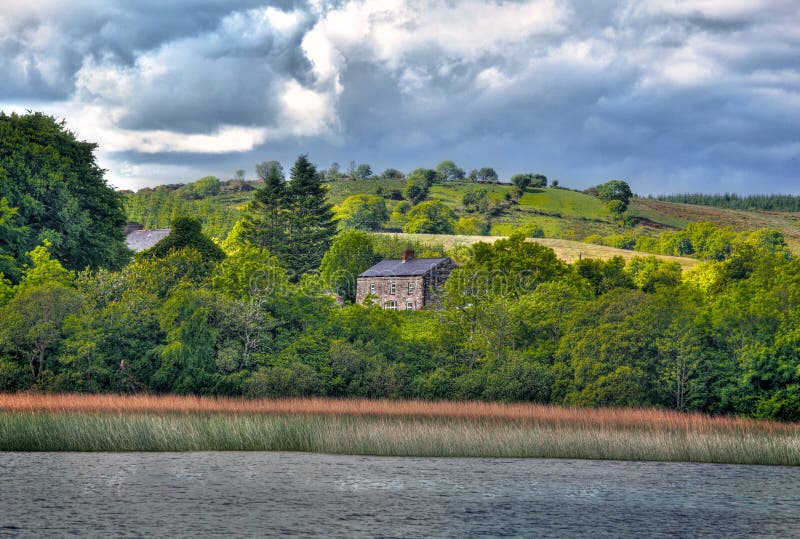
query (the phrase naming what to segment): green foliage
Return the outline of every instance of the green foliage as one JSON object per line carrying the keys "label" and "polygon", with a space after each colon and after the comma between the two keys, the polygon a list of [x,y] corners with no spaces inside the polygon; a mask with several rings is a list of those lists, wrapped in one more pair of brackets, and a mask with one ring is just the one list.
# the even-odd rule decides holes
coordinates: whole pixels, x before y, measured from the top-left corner
{"label": "green foliage", "polygon": [[181,290],[169,298],[160,310],[162,330],[166,333],[166,343],[160,354],[161,363],[160,367],[153,377],[155,388],[162,391],[170,391],[181,394],[189,393],[202,394],[208,393],[211,388],[215,364],[215,346],[218,330],[212,325],[213,305],[214,299],[208,292]]}
{"label": "green foliage", "polygon": [[477,181],[485,183],[493,183],[498,181],[499,177],[495,170],[491,167],[483,167],[476,170],[472,170],[469,175],[468,178],[473,181]]}
{"label": "green foliage", "polygon": [[26,290],[52,283],[58,283],[65,286],[72,286],[75,278],[74,272],[69,271],[63,267],[59,261],[52,258],[49,250],[50,246],[50,241],[45,241],[43,245],[38,246],[26,255],[30,260],[32,264],[24,266],[22,279],[16,289],[16,293],[20,293]]}
{"label": "green foliage", "polygon": [[221,184],[220,179],[213,176],[207,176],[202,178],[191,184],[191,194],[198,199],[219,195],[221,188]]}
{"label": "green foliage", "polygon": [[528,174],[516,174],[511,177],[511,182],[521,191],[525,191],[530,185],[532,181],[532,175]]}
{"label": "green foliage", "polygon": [[372,170],[369,164],[359,164],[355,169],[354,173],[354,177],[358,179],[367,179],[373,176]]}
{"label": "green foliage", "polygon": [[152,247],[138,254],[138,258],[165,258],[172,250],[192,249],[198,252],[206,261],[221,261],[225,256],[225,252],[210,239],[202,233],[202,226],[199,220],[191,217],[179,217],[173,221],[170,234]]}
{"label": "green foliage", "polygon": [[420,184],[424,183],[430,185],[436,182],[438,178],[437,173],[435,170],[423,168],[417,168],[407,175],[407,180],[413,180]]}
{"label": "green foliage", "polygon": [[375,230],[381,228],[389,216],[385,201],[382,197],[375,195],[352,195],[346,199],[339,205],[334,208],[335,217],[339,222],[340,226],[344,228],[358,230]]}
{"label": "green foliage", "polygon": [[274,177],[284,178],[283,166],[278,161],[272,160],[270,161],[265,161],[255,166],[256,170],[257,176],[265,182]]}
{"label": "green foliage", "polygon": [[467,210],[471,209],[475,211],[486,212],[489,207],[488,190],[485,188],[480,188],[476,189],[472,189],[464,193],[462,199],[462,203]]}
{"label": "green foliage", "polygon": [[673,287],[680,283],[681,279],[681,268],[678,262],[668,262],[658,258],[652,257],[635,257],[629,261],[626,267],[626,271],[630,276],[635,285],[640,289],[646,292],[654,292],[657,286]]}
{"label": "green foliage", "polygon": [[356,280],[358,275],[379,261],[379,257],[375,254],[372,239],[367,233],[356,231],[344,231],[337,236],[323,258],[320,268],[320,275],[327,289],[342,297],[346,302],[354,302],[356,293]]}
{"label": "green foliage", "polygon": [[284,256],[276,254],[285,266],[294,280],[299,280],[300,276],[319,267],[324,254],[330,246],[335,230],[331,206],[327,200],[326,191],[321,183],[315,167],[308,160],[306,155],[300,155],[292,168],[288,185],[289,206],[292,211],[289,217],[289,232]]}
{"label": "green foliage", "polygon": [[406,178],[402,171],[392,168],[388,168],[381,173],[381,178],[385,179],[396,180],[402,180]]}
{"label": "green foliage", "polygon": [[[121,269],[76,271],[63,257],[64,231],[80,224],[81,206],[66,204],[55,227],[33,231],[28,216],[52,196],[73,195],[75,154],[91,158],[91,148],[69,153],[76,142],[49,118],[31,116],[20,122],[3,117],[0,134],[21,139],[21,126],[41,124],[52,145],[34,143],[7,154],[15,174],[27,170],[47,188],[27,192],[13,184],[4,159],[0,174],[4,197],[0,202],[0,391],[163,392],[281,397],[312,395],[444,399],[482,399],[596,406],[650,406],[797,421],[800,407],[800,262],[793,257],[782,234],[774,230],[739,232],[707,223],[693,223],[683,230],[645,237],[641,227],[619,234],[602,200],[569,190],[530,189],[547,179],[533,175],[517,180],[518,200],[508,201],[515,189],[508,185],[476,186],[462,182],[429,186],[436,180],[458,180],[458,167],[446,160],[433,171],[421,168],[409,175],[431,199],[412,207],[406,200],[394,204],[392,221],[413,232],[485,234],[488,218],[503,230],[527,231],[493,243],[454,247],[448,254],[460,264],[437,296],[442,308],[408,313],[358,305],[336,306],[333,292],[352,302],[355,276],[381,258],[397,258],[409,247],[420,257],[445,256],[442,245],[346,229],[334,238],[334,224],[322,177],[304,155],[296,161],[288,183],[278,162],[266,162],[257,167],[263,181],[241,221],[228,196],[244,186],[208,177],[192,184],[159,188],[128,196],[128,206],[157,213],[161,218],[186,203],[197,213],[204,203],[227,208],[237,217],[219,229],[231,230],[221,249],[203,234],[200,220],[176,219],[169,238]],[[579,237],[594,229],[596,242],[640,251],[694,256],[706,261],[684,274],[676,263],[652,257],[601,261],[583,258],[567,267],[549,248],[526,240],[525,235],[565,232],[552,224],[567,216]],[[339,204],[336,211],[345,227],[373,229],[386,221],[386,201],[375,192],[389,193],[401,175],[388,172],[387,178],[351,179],[328,184]],[[629,220],[625,182],[610,182],[596,188],[622,222]],[[472,175],[489,182],[493,176],[486,170]],[[339,169],[325,173],[330,183]]]}
{"label": "green foliage", "polygon": [[408,178],[402,193],[405,198],[415,204],[422,202],[428,195],[429,191],[430,181],[422,174],[415,175],[412,173]]}
{"label": "green foliage", "polygon": [[260,249],[247,243],[235,251],[214,267],[210,280],[211,288],[231,298],[242,299],[267,293],[284,293],[288,288],[288,276],[277,259],[264,249]]}
{"label": "green foliage", "polygon": [[372,239],[376,255],[381,258],[400,259],[404,250],[411,250],[415,252],[417,257],[431,257],[433,258],[446,256],[444,246],[440,243],[425,243],[423,242],[391,235],[373,235]]}
{"label": "green foliage", "polygon": [[459,168],[452,160],[446,160],[441,162],[437,165],[435,170],[438,181],[442,182],[445,181],[451,181],[464,179],[465,175],[464,169]]}
{"label": "green foliage", "polygon": [[592,285],[595,295],[599,296],[607,292],[616,288],[632,289],[636,286],[630,272],[626,271],[624,258],[619,257],[615,257],[606,261],[595,259],[583,259],[574,263],[573,266],[577,273]]}
{"label": "green foliage", "polygon": [[440,201],[428,201],[418,204],[409,210],[406,223],[403,228],[404,232],[409,233],[444,234],[452,234],[454,222],[456,218],[456,213]]}
{"label": "green foliage", "polygon": [[0,310],[0,317],[3,321],[0,331],[0,348],[17,361],[19,365],[26,364],[31,378],[40,384],[48,372],[52,372],[56,349],[60,346],[64,322],[68,316],[77,313],[83,302],[82,296],[75,290],[58,283],[50,283],[23,290],[8,304]]}
{"label": "green foliage", "polygon": [[16,114],[6,115],[0,111],[0,192],[3,201],[0,205],[0,271],[13,279],[18,278],[14,269],[22,266],[25,253],[46,240],[50,241],[52,254],[69,269],[81,270],[87,267],[119,268],[129,259],[130,253],[124,243],[123,227],[125,220],[121,196],[104,180],[104,172],[96,163],[94,155],[95,144],[78,141],[74,134],[66,129],[65,124],[41,113]]}
{"label": "green foliage", "polygon": [[458,219],[453,228],[455,234],[466,235],[488,235],[489,231],[489,224],[485,221],[478,217],[469,217],[465,216]]}
{"label": "green foliage", "polygon": [[527,174],[516,174],[511,177],[511,183],[521,191],[524,192],[528,187],[539,188],[543,188],[547,186],[547,179],[545,175],[529,173]]}
{"label": "green foliage", "polygon": [[625,182],[621,180],[612,180],[596,187],[597,195],[600,199],[609,204],[614,200],[619,204],[615,204],[613,209],[609,206],[610,211],[620,214],[626,211],[630,200],[633,195],[629,185]]}
{"label": "green foliage", "polygon": [[471,252],[468,261],[454,271],[446,286],[446,297],[455,304],[473,301],[474,297],[495,296],[515,297],[534,290],[540,283],[551,281],[567,272],[567,266],[558,259],[552,249],[526,240],[523,234],[515,234],[508,238],[499,240],[493,243],[477,243],[471,246]]}
{"label": "green foliage", "polygon": [[288,271],[293,282],[298,282],[304,274],[319,267],[322,257],[329,246],[335,231],[331,206],[327,200],[327,192],[315,167],[308,160],[307,155],[300,155],[292,168],[289,182],[285,183],[280,172],[274,167],[267,169],[264,185],[258,190],[242,224],[242,235],[251,243],[257,247],[266,249],[279,260],[282,266]]}

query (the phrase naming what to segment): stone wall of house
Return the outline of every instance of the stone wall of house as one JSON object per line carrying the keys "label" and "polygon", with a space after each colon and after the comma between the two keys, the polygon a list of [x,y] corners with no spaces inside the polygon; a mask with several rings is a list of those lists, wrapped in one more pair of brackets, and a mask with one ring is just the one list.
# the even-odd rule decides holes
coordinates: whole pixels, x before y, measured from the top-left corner
{"label": "stone wall of house", "polygon": [[384,308],[393,308],[399,310],[421,310],[425,304],[424,276],[399,276],[397,277],[359,277],[357,281],[356,301],[363,304],[368,295],[374,296],[373,301]]}
{"label": "stone wall of house", "polygon": [[362,304],[369,295],[373,295],[373,301],[383,308],[395,308],[399,310],[420,310],[424,307],[435,307],[441,305],[441,289],[452,271],[457,266],[452,261],[446,260],[423,276],[366,277],[357,278],[356,302]]}

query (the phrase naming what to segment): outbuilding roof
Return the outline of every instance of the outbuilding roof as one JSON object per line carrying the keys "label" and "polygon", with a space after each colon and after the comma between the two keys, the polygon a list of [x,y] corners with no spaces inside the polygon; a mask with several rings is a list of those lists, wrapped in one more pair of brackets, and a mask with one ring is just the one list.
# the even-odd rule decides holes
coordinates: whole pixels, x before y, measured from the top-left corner
{"label": "outbuilding roof", "polygon": [[170,234],[171,229],[156,229],[152,230],[135,230],[126,235],[126,243],[129,249],[135,252],[139,252],[148,249]]}
{"label": "outbuilding roof", "polygon": [[359,275],[359,277],[390,277],[413,276],[419,276],[424,275],[440,264],[447,261],[449,258],[412,258],[405,261],[397,259],[386,259],[368,269]]}

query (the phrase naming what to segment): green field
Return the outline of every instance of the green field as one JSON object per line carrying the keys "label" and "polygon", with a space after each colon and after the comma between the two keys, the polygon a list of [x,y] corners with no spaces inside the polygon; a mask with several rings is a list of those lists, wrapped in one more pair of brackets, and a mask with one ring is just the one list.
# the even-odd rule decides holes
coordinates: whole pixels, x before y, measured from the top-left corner
{"label": "green field", "polygon": [[[528,239],[553,249],[559,259],[571,263],[582,258],[591,258],[607,260],[617,256],[629,260],[635,257],[654,256],[662,260],[678,262],[684,270],[696,266],[700,261],[691,258],[661,255],[655,255],[600,245],[568,240],[545,238]],[[406,239],[426,245],[436,246],[441,245],[447,250],[460,245],[469,245],[480,242],[494,242],[506,236],[478,236],[392,233],[381,233],[383,235],[402,239]]]}

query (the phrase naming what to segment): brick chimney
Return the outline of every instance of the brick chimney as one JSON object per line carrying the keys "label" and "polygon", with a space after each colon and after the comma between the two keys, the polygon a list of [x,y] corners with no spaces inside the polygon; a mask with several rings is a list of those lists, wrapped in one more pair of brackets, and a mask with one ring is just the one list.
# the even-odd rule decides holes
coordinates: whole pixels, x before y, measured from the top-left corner
{"label": "brick chimney", "polygon": [[410,249],[406,249],[402,254],[402,262],[404,263],[409,260],[413,259],[415,255],[414,251]]}
{"label": "brick chimney", "polygon": [[124,227],[124,231],[125,235],[128,235],[134,231],[143,230],[144,228],[145,227],[141,224],[136,222],[127,222],[125,226]]}

